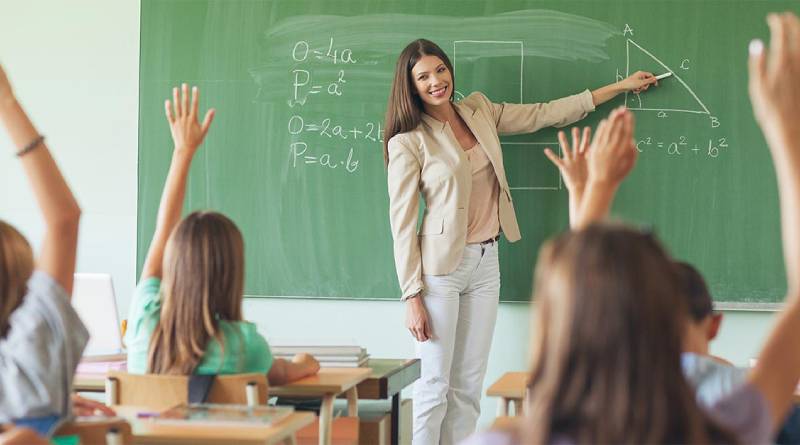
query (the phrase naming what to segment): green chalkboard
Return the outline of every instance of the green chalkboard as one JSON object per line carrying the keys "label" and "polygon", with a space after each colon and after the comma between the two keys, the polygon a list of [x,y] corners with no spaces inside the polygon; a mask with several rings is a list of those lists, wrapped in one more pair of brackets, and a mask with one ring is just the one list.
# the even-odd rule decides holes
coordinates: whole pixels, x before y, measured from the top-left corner
{"label": "green chalkboard", "polygon": [[[635,111],[641,160],[619,193],[614,214],[654,227],[676,257],[695,263],[705,274],[718,301],[744,303],[779,303],[784,292],[776,185],[764,141],[753,119],[747,94],[746,49],[750,38],[767,36],[764,14],[772,10],[798,9],[797,1],[590,1],[444,0],[440,1],[316,0],[141,0],[141,28],[138,232],[138,263],[140,268],[154,227],[159,197],[169,163],[171,143],[162,105],[172,86],[184,81],[201,87],[203,107],[217,107],[217,119],[191,170],[186,209],[212,208],[226,213],[238,223],[246,239],[246,294],[250,296],[393,299],[400,296],[391,251],[385,171],[382,159],[382,122],[396,56],[409,41],[421,37],[432,39],[448,52],[454,64],[457,95],[483,90],[494,102],[541,102],[606,84],[638,69],[676,74],[642,96],[624,95],[598,109],[583,122],[594,126],[612,107],[625,103]],[[541,242],[567,226],[567,192],[541,150],[556,140],[554,129],[503,140],[504,157],[524,240],[501,245],[502,301],[529,300],[533,265]]]}

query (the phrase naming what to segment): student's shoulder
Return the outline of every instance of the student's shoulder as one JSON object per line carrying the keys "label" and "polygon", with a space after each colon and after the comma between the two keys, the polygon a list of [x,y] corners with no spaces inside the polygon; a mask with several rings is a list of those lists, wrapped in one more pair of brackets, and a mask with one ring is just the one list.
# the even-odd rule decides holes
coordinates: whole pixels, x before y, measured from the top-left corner
{"label": "student's shoulder", "polygon": [[246,344],[266,344],[266,340],[259,332],[256,324],[249,321],[242,320],[240,321],[223,321],[221,324],[238,333]]}
{"label": "student's shoulder", "polygon": [[[69,296],[64,288],[49,274],[40,270],[35,270],[27,282],[27,291],[19,305],[11,315],[11,320],[9,324],[13,326],[30,325],[44,319],[53,320],[57,318],[62,319],[68,324],[81,323],[69,300]],[[62,324],[58,323],[53,326]]]}
{"label": "student's shoulder", "polygon": [[41,270],[35,270],[27,282],[27,296],[36,295],[68,300],[68,295],[64,288],[51,276],[47,273]]}

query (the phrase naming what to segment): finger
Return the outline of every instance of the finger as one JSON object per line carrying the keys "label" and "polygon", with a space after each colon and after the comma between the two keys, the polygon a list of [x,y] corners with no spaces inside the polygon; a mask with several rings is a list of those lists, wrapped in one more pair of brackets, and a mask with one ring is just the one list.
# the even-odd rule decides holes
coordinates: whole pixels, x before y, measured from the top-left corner
{"label": "finger", "polygon": [[595,134],[594,141],[600,142],[600,141],[606,137],[607,131],[608,120],[607,118],[602,120],[598,123],[597,129],[595,130]]}
{"label": "finger", "polygon": [[749,81],[749,87],[751,99],[759,92],[766,70],[766,58],[764,54],[764,43],[759,39],[753,39],[749,45],[749,57],[748,61]]}
{"label": "finger", "polygon": [[206,114],[201,127],[203,135],[204,136],[208,131],[214,118],[216,110],[212,108],[208,110]]}
{"label": "finger", "polygon": [[767,20],[771,33],[770,44],[770,48],[768,51],[768,66],[774,68],[778,60],[781,58],[786,47],[786,41],[787,37],[782,20],[778,14],[770,14]]}
{"label": "finger", "polygon": [[576,126],[571,128],[572,140],[572,149],[570,154],[573,158],[578,152],[580,144],[580,129]]}
{"label": "finger", "polygon": [[173,87],[173,99],[174,115],[176,119],[180,117],[181,115],[181,106],[180,102],[179,91],[177,87]]}
{"label": "finger", "polygon": [[183,114],[187,116],[190,112],[189,103],[189,94],[188,85],[184,82],[181,87],[182,104],[181,105]]}
{"label": "finger", "polygon": [[171,126],[174,122],[174,117],[172,111],[172,107],[171,103],[169,99],[168,99],[166,100],[165,101],[165,111],[168,122]]}
{"label": "finger", "polygon": [[[623,110],[619,108],[613,110],[609,118],[609,129],[608,140],[612,142],[612,145],[616,145],[620,139],[620,135],[622,128],[622,116]],[[614,146],[609,148],[615,148]]]}
{"label": "finger", "polygon": [[98,404],[97,409],[99,411],[104,415],[107,416],[116,416],[116,411],[111,408],[107,406],[104,404]]}
{"label": "finger", "polygon": [[196,120],[198,115],[199,101],[199,89],[195,86],[192,87],[191,108],[190,117],[192,121]]}
{"label": "finger", "polygon": [[627,148],[628,142],[633,140],[633,124],[632,113],[629,111],[625,111],[623,115],[623,129],[622,136],[623,140],[622,141]]}
{"label": "finger", "polygon": [[418,337],[420,342],[424,342],[428,340],[428,338],[426,334],[424,325],[418,329]]}
{"label": "finger", "polygon": [[562,159],[557,156],[550,148],[545,148],[544,152],[548,159],[554,164],[561,170],[565,168],[565,165]]}
{"label": "finger", "polygon": [[565,159],[569,160],[571,158],[570,153],[571,155],[571,150],[566,135],[564,131],[559,131],[558,136],[559,144],[561,148],[561,155]]}
{"label": "finger", "polygon": [[591,127],[587,126],[583,128],[583,133],[579,150],[579,154],[585,154],[588,150],[591,138]]}
{"label": "finger", "polygon": [[789,41],[792,45],[790,50],[795,53],[800,53],[800,20],[794,13],[788,12],[786,14],[786,23],[787,33],[789,36]]}
{"label": "finger", "polygon": [[426,340],[432,339],[433,335],[432,327],[431,326],[429,322],[426,322],[424,326],[424,335],[425,333]]}

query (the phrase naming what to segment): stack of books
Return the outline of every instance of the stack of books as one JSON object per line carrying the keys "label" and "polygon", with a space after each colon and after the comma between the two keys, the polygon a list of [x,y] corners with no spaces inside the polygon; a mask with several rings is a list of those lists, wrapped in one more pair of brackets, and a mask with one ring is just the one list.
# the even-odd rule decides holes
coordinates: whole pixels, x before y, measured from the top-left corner
{"label": "stack of books", "polygon": [[270,342],[270,347],[275,358],[282,358],[290,361],[296,354],[305,353],[312,355],[319,361],[321,367],[326,367],[353,368],[360,367],[365,365],[369,357],[365,348],[353,344],[324,342],[326,344],[319,344],[322,342],[309,342],[276,340]]}

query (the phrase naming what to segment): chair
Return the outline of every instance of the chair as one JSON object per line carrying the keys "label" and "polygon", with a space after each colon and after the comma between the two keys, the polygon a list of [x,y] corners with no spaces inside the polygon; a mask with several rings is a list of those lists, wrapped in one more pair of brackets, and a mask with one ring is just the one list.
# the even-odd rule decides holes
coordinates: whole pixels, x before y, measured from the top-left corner
{"label": "chair", "polygon": [[[106,404],[110,406],[117,405],[130,405],[156,410],[163,410],[179,404],[188,403],[189,398],[188,394],[189,376],[146,374],[142,375],[110,370],[106,379]],[[262,405],[267,404],[268,394],[268,382],[265,374],[253,373],[243,374],[219,375],[214,380],[207,399],[207,403]]]}
{"label": "chair", "polygon": [[81,444],[106,444],[107,435],[112,428],[116,431],[119,436],[121,444],[133,444],[133,438],[130,424],[118,418],[115,419],[95,419],[85,420],[79,419],[68,423],[62,426],[55,432],[55,436],[79,436]]}

